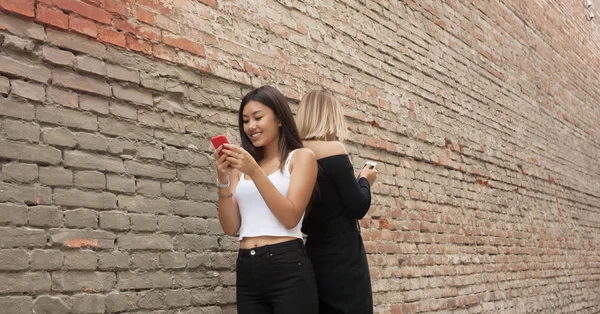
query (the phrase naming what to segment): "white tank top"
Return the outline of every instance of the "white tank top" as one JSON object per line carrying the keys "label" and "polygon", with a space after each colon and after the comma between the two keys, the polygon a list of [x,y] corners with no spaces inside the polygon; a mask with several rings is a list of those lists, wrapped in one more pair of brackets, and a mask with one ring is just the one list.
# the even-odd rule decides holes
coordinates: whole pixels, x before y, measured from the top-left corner
{"label": "white tank top", "polygon": [[[301,227],[304,216],[303,214],[298,224],[293,229],[287,229],[274,215],[268,207],[260,194],[253,181],[244,179],[244,174],[242,174],[235,191],[235,196],[239,209],[241,217],[241,223],[239,235],[240,240],[245,237],[268,236],[287,236],[291,237],[302,238]],[[285,197],[287,197],[290,181],[289,163],[295,150],[289,154],[285,163],[283,171],[278,170],[268,176],[270,180],[280,193]]]}

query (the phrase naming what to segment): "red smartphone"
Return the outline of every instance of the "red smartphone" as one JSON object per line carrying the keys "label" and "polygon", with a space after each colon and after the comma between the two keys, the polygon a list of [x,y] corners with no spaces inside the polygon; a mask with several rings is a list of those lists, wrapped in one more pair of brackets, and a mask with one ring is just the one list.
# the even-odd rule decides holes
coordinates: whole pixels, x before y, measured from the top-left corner
{"label": "red smartphone", "polygon": [[[225,144],[229,144],[229,142],[225,135],[218,135],[210,139],[215,149],[219,148],[221,145]],[[222,150],[219,154],[220,157],[223,153]]]}

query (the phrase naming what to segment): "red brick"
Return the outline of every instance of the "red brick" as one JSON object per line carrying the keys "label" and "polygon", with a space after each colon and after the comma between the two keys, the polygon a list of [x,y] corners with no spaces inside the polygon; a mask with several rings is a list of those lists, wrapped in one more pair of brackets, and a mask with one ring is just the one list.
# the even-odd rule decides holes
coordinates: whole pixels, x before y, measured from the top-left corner
{"label": "red brick", "polygon": [[104,10],[78,0],[54,0],[55,5],[60,8],[71,12],[76,13],[84,17],[106,24],[110,24],[111,18],[111,14]]}
{"label": "red brick", "polygon": [[147,7],[165,15],[169,15],[172,11],[168,8],[167,8],[161,4],[161,1],[153,0],[138,0],[137,2],[139,5]]}
{"label": "red brick", "polygon": [[160,44],[156,45],[153,45],[152,50],[152,54],[156,57],[165,60],[175,62],[178,60],[178,56],[176,51],[173,49],[164,45]]}
{"label": "red brick", "polygon": [[40,22],[54,26],[63,29],[68,29],[69,21],[68,16],[61,11],[41,4],[38,4],[36,12],[36,20],[40,21]]}
{"label": "red brick", "polygon": [[110,28],[105,27],[101,27],[99,32],[98,37],[101,40],[105,42],[109,43],[122,47],[126,47],[126,42],[125,35],[122,33]]}
{"label": "red brick", "polygon": [[151,55],[152,53],[152,45],[149,44],[143,40],[138,39],[132,36],[126,36],[126,44],[127,48],[147,54]]}
{"label": "red brick", "polygon": [[206,55],[205,47],[202,45],[176,35],[171,34],[163,32],[163,42],[168,45],[174,47],[187,51],[200,56],[205,57]]}
{"label": "red brick", "polygon": [[141,7],[137,6],[133,8],[132,12],[134,17],[138,20],[147,24],[154,25],[154,13],[151,12]]}
{"label": "red brick", "polygon": [[129,23],[128,21],[121,19],[113,19],[112,24],[115,27],[119,30],[128,33],[133,34],[137,34],[136,28]]}
{"label": "red brick", "polygon": [[147,40],[151,42],[156,42],[156,43],[160,42],[161,38],[161,32],[159,29],[152,27],[144,25],[142,25],[136,29],[136,34],[137,34],[141,36]]}
{"label": "red brick", "polygon": [[199,1],[211,7],[216,9],[217,8],[217,4],[216,0],[201,0]]}
{"label": "red brick", "polygon": [[79,33],[92,37],[97,37],[97,25],[92,21],[79,17],[75,15],[69,15],[69,25],[70,29]]}
{"label": "red brick", "polygon": [[34,4],[33,0],[0,0],[0,9],[16,13],[23,16],[30,17],[34,17]]}
{"label": "red brick", "polygon": [[105,10],[115,13],[124,17],[128,17],[128,6],[121,0],[103,0],[103,6]]}

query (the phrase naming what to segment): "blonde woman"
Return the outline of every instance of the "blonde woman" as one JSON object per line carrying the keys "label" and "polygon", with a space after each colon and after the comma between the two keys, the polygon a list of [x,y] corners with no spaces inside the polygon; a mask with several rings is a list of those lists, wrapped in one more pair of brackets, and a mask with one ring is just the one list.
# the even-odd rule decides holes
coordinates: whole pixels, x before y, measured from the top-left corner
{"label": "blonde woman", "polygon": [[338,314],[345,313],[368,314],[373,312],[372,292],[368,264],[358,222],[368,212],[371,200],[370,187],[376,179],[377,171],[363,168],[357,179],[347,152],[343,144],[337,140],[343,140],[347,132],[341,107],[338,101],[328,91],[311,91],[301,99],[296,119],[300,135],[303,140],[304,147],[311,149],[315,154],[319,168],[317,181],[318,192],[304,220],[302,230],[308,237],[305,245],[308,256],[313,264],[319,297],[319,314],[334,313]]}

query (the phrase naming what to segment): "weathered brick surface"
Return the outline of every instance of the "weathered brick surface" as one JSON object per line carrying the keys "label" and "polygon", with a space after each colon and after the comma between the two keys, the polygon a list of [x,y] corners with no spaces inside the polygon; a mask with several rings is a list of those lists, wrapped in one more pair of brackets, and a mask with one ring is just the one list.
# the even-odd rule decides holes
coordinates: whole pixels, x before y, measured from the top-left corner
{"label": "weathered brick surface", "polygon": [[587,8],[579,3],[520,1],[323,1],[224,2],[201,0],[190,6],[180,1],[132,1],[0,0],[0,310],[12,313],[235,313],[235,252],[239,246],[237,238],[225,236],[219,226],[209,137],[222,132],[236,142],[237,108],[242,96],[254,86],[275,85],[288,97],[293,109],[306,90],[322,88],[332,91],[344,106],[351,133],[345,145],[357,167],[367,158],[380,161],[371,210],[361,222],[371,272],[376,313],[599,313],[600,177],[599,56],[597,18],[586,18],[598,5]]}

